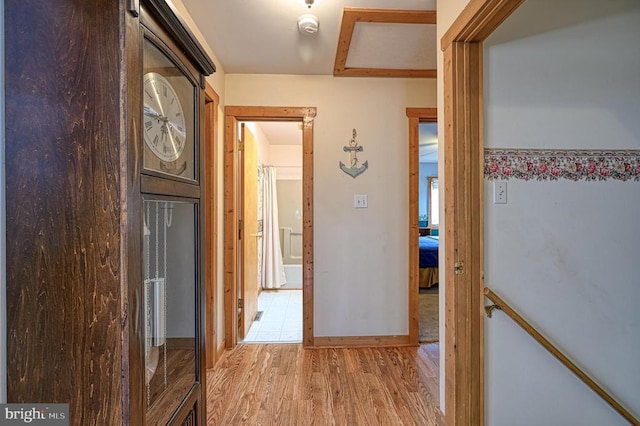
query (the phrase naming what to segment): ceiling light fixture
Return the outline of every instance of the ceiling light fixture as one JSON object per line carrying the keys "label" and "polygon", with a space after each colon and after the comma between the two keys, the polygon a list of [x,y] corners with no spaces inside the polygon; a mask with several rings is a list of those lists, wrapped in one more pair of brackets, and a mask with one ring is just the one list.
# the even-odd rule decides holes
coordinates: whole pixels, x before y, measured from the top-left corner
{"label": "ceiling light fixture", "polygon": [[310,9],[313,4],[314,4],[314,0],[305,0],[305,3],[309,9]]}
{"label": "ceiling light fixture", "polygon": [[313,35],[317,33],[319,29],[319,23],[318,19],[315,15],[309,14],[302,14],[298,19],[298,26],[299,32],[305,35]]}

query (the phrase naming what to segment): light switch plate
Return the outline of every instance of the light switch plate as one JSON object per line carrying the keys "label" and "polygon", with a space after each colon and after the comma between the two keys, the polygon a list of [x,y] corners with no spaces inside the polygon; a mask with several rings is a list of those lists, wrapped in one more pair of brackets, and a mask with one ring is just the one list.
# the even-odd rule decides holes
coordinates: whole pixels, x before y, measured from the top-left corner
{"label": "light switch plate", "polygon": [[368,196],[366,195],[354,195],[354,207],[357,208],[368,208]]}
{"label": "light switch plate", "polygon": [[507,204],[507,182],[493,182],[493,204]]}

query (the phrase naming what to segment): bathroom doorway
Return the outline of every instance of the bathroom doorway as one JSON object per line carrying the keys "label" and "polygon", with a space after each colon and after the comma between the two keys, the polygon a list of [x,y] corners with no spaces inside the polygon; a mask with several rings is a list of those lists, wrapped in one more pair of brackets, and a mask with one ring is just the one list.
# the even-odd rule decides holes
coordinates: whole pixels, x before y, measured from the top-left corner
{"label": "bathroom doorway", "polygon": [[[258,249],[254,260],[242,266],[247,278],[256,276],[257,308],[250,324],[244,324],[244,332],[239,330],[239,342],[246,343],[282,342],[301,343],[302,339],[302,176],[302,123],[274,121],[265,122],[244,121],[239,124],[244,135],[244,157],[250,150],[257,160],[250,165],[251,171],[244,165],[242,179],[246,188],[253,185],[257,194],[255,204],[243,206],[244,216],[257,219],[255,233],[245,235],[246,239]],[[250,294],[253,290],[246,287],[253,284],[245,282],[241,294]],[[250,224],[244,223],[244,228],[249,230]],[[248,209],[256,210],[249,214]],[[256,146],[248,146],[249,142]]]}
{"label": "bathroom doorway", "polygon": [[[313,319],[313,201],[313,144],[314,122],[317,112],[315,107],[225,106],[224,179],[225,183],[224,204],[224,239],[225,261],[224,265],[225,277],[224,287],[225,347],[232,350],[244,336],[239,334],[240,315],[237,308],[243,304],[237,283],[242,279],[242,242],[239,237],[242,233],[242,211],[239,202],[242,195],[238,181],[241,170],[242,144],[242,136],[239,131],[241,122],[287,122],[300,123],[302,128],[302,195],[303,201],[302,218],[302,343],[304,347],[315,347]],[[257,281],[252,283],[257,289]]]}

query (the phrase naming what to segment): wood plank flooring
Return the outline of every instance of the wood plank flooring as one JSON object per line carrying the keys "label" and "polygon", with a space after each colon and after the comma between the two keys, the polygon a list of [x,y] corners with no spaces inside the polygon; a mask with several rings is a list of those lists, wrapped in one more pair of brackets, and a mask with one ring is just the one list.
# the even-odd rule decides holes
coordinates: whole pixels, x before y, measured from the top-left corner
{"label": "wood plank flooring", "polygon": [[213,370],[207,372],[207,425],[445,425],[439,407],[439,343],[415,347],[389,348],[360,348],[304,349],[298,344],[244,344],[225,354]]}

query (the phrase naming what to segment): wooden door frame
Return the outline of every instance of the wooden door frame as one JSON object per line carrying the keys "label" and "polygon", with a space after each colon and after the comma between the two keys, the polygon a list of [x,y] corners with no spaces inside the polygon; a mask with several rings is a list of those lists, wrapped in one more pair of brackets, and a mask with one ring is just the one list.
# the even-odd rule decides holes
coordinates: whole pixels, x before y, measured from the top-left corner
{"label": "wooden door frame", "polygon": [[406,108],[406,114],[409,119],[409,221],[409,307],[409,342],[414,345],[419,345],[419,256],[418,243],[419,225],[418,221],[419,213],[419,123],[424,122],[437,123],[437,108]]}
{"label": "wooden door frame", "polygon": [[225,317],[225,345],[229,350],[237,345],[238,314],[235,308],[237,297],[238,218],[237,213],[238,190],[237,186],[238,172],[237,162],[238,158],[237,133],[238,121],[288,121],[303,123],[303,275],[303,346],[308,347],[314,345],[313,317],[313,125],[316,114],[316,107],[277,107],[255,106],[225,106],[224,172],[224,295]]}
{"label": "wooden door frame", "polygon": [[217,150],[218,110],[220,103],[219,96],[207,81],[205,85],[204,130],[205,134],[204,159],[204,198],[204,219],[205,234],[204,251],[205,281],[206,329],[206,369],[212,369],[220,356],[218,348],[217,337],[217,257],[218,253],[217,246],[218,237],[217,228],[217,186],[218,182],[217,175],[217,163],[218,159]]}
{"label": "wooden door frame", "polygon": [[[483,128],[483,41],[512,13],[522,4],[525,0],[471,0],[441,39],[441,48],[444,53],[443,73],[444,85],[444,187],[445,272],[445,416],[447,425],[484,425],[485,418],[484,371],[484,281],[484,220],[483,165],[484,161]],[[456,261],[463,268],[454,273]]]}

